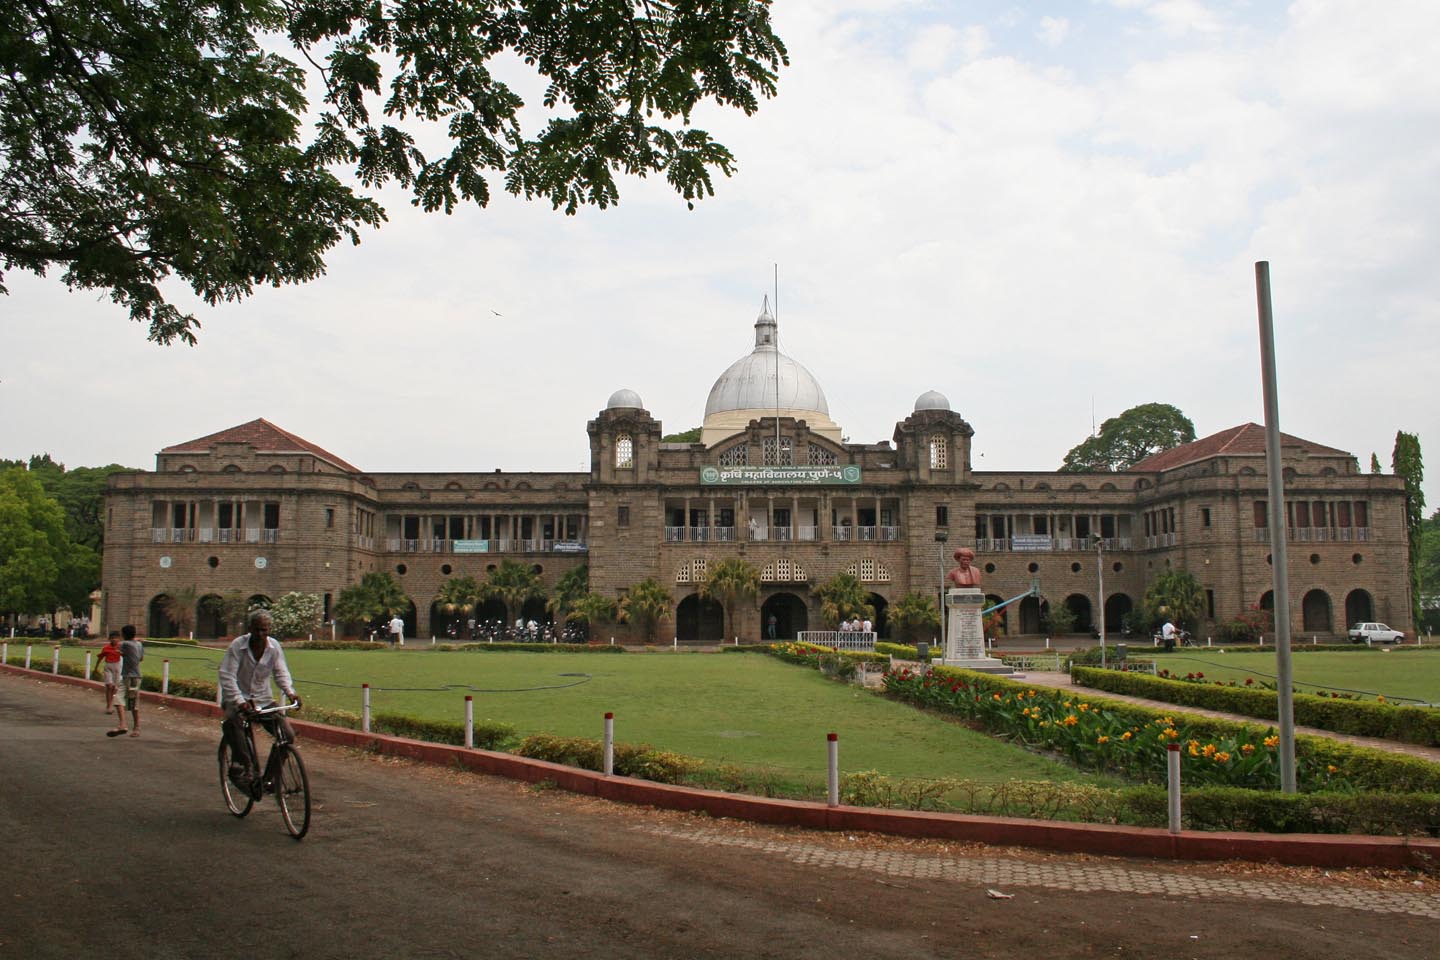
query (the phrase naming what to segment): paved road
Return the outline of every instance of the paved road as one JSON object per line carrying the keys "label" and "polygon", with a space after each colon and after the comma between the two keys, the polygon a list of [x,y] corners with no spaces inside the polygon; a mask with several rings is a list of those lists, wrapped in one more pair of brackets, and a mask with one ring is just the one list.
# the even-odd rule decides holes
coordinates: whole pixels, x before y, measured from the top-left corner
{"label": "paved road", "polygon": [[223,812],[214,781],[214,724],[164,710],[149,710],[142,738],[105,739],[101,698],[89,691],[0,674],[0,958],[13,957],[670,957],[1225,957],[1434,957],[1440,940],[1440,882],[1408,876],[1379,877],[1233,865],[1173,865],[781,830],[622,807],[497,780],[305,744],[320,803],[310,836],[300,844],[287,838],[271,803],[240,822]]}

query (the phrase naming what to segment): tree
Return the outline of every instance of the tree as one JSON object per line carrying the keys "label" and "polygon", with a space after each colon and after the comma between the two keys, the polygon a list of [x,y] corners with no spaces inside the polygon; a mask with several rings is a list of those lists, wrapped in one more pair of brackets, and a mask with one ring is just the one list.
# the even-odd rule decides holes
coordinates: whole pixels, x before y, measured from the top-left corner
{"label": "tree", "polygon": [[868,593],[856,577],[847,573],[838,573],[816,589],[815,593],[821,600],[822,617],[827,624],[837,625],[842,621],[857,618],[874,620],[874,607],[868,603]]}
{"label": "tree", "polygon": [[1422,558],[1424,510],[1425,500],[1422,489],[1423,477],[1423,463],[1418,435],[1398,431],[1392,454],[1392,472],[1404,481],[1406,496],[1406,527],[1409,544],[1410,594],[1412,622],[1417,628],[1421,620],[1421,585],[1420,578]]}
{"label": "tree", "polygon": [[270,608],[272,633],[279,638],[307,638],[320,628],[323,612],[323,601],[319,595],[293,591],[280,596]]}
{"label": "tree", "polygon": [[89,594],[99,579],[99,558],[91,548],[73,543],[67,533],[64,511],[54,499],[46,494],[39,480],[26,470],[12,468],[0,474],[0,611],[15,613],[53,613],[62,605],[74,610],[85,609]]}
{"label": "tree", "polygon": [[399,582],[389,572],[375,571],[363,575],[360,583],[343,589],[336,601],[335,612],[336,618],[348,624],[369,625],[383,617],[389,617],[409,609],[410,601]]}
{"label": "tree", "polygon": [[176,636],[185,637],[194,629],[200,596],[198,589],[193,585],[182,589],[166,591],[160,603],[160,609],[176,630]]}
{"label": "tree", "polygon": [[924,636],[934,637],[941,624],[941,618],[936,603],[935,597],[917,592],[911,592],[906,594],[889,607],[889,621],[903,637],[912,641],[919,639]]}
{"label": "tree", "polygon": [[588,567],[583,564],[566,572],[557,582],[552,595],[547,602],[547,609],[558,622],[569,620],[569,615],[574,605],[589,592]]}
{"label": "tree", "polygon": [[661,443],[695,443],[700,441],[703,427],[697,426],[684,431],[667,435],[661,437]]}
{"label": "tree", "polygon": [[618,614],[617,604],[614,600],[595,593],[587,593],[575,600],[571,608],[565,615],[566,622],[584,622],[587,626],[587,638],[592,627],[614,621]]}
{"label": "tree", "polygon": [[[55,267],[69,287],[105,291],[160,343],[194,342],[198,321],[165,301],[160,284],[175,275],[209,305],[245,298],[259,285],[304,282],[324,273],[327,250],[386,219],[382,206],[350,184],[375,192],[391,181],[410,191],[415,206],[450,213],[461,200],[487,205],[495,176],[511,194],[544,198],[567,212],[619,202],[616,175],[661,175],[689,203],[713,193],[712,172],[731,175],[735,157],[690,120],[706,100],[750,114],[775,91],[777,72],[788,60],[783,42],[772,32],[768,0],[569,0],[444,0],[349,2],[282,0],[59,4],[51,0],[17,0],[0,22],[0,266],[43,275]],[[543,103],[528,106],[501,75],[528,68],[544,83]],[[310,81],[322,92],[310,133],[303,132]],[[418,145],[439,134],[448,149],[431,156]]]}
{"label": "tree", "polygon": [[702,597],[720,602],[724,609],[727,634],[738,637],[738,628],[734,614],[734,605],[743,600],[753,601],[758,594],[760,580],[759,571],[750,563],[739,557],[731,557],[720,561],[710,568],[698,592]]}
{"label": "tree", "polygon": [[1423,627],[1433,631],[1440,623],[1440,509],[1422,524],[1420,559],[1418,571],[1423,623],[1417,623],[1417,629]]}
{"label": "tree", "polygon": [[1372,452],[1370,460],[1370,473],[1373,475],[1378,475],[1382,473],[1382,470],[1380,462],[1376,453]]}
{"label": "tree", "polygon": [[645,643],[654,643],[657,624],[669,616],[672,605],[672,599],[668,590],[652,577],[633,585],[621,599],[619,605],[619,617],[621,622],[638,625]]}
{"label": "tree", "polygon": [[1060,469],[1065,472],[1112,472],[1127,469],[1150,455],[1195,440],[1196,436],[1193,423],[1176,407],[1161,403],[1149,403],[1132,407],[1116,417],[1104,421],[1098,434],[1087,439],[1068,452]]}
{"label": "tree", "polygon": [[199,610],[213,617],[219,622],[223,633],[236,637],[248,629],[249,600],[243,592],[233,590],[221,595],[210,594],[202,597],[198,606]]}
{"label": "tree", "polygon": [[507,624],[512,623],[520,614],[525,602],[530,599],[545,596],[539,576],[528,566],[513,560],[505,559],[491,572],[484,588],[487,595],[498,597],[506,606]]}
{"label": "tree", "polygon": [[1169,569],[1158,575],[1147,590],[1139,605],[1140,613],[1145,619],[1144,630],[1149,630],[1169,619],[1177,625],[1188,629],[1197,626],[1206,604],[1204,590],[1194,576],[1187,571],[1179,569]]}

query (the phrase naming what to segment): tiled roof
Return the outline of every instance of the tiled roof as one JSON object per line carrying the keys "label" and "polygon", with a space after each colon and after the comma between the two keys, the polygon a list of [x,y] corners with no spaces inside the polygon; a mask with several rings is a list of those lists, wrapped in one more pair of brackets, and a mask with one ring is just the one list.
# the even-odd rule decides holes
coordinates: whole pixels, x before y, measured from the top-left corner
{"label": "tiled roof", "polygon": [[[1263,456],[1266,452],[1266,432],[1264,427],[1252,422],[1228,429],[1177,447],[1154,454],[1136,463],[1130,470],[1149,472],[1167,470],[1217,456]],[[1306,453],[1330,456],[1351,456],[1346,452],[1281,433],[1281,447],[1302,448]]]}
{"label": "tiled roof", "polygon": [[258,452],[283,453],[309,453],[347,471],[357,473],[361,472],[358,468],[324,449],[261,418],[207,436],[167,447],[161,450],[161,454],[189,453],[205,453],[218,443],[238,443],[250,445]]}

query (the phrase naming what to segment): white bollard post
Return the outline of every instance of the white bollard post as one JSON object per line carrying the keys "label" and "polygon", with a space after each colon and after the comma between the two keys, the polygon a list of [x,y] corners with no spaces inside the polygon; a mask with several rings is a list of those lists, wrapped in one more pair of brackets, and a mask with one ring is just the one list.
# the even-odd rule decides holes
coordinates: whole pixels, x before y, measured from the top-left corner
{"label": "white bollard post", "polygon": [[839,805],[838,744],[838,735],[831,731],[827,736],[827,802],[830,807],[835,807]]}
{"label": "white bollard post", "polygon": [[464,744],[467,749],[474,749],[473,721],[473,695],[465,695],[465,739]]}
{"label": "white bollard post", "polygon": [[52,661],[52,675],[58,675],[59,670],[60,652],[60,648],[58,645],[53,648]]}
{"label": "white bollard post", "polygon": [[604,717],[603,750],[603,774],[608,777],[613,775],[614,765],[614,712],[605,712]]}
{"label": "white bollard post", "polygon": [[733,645],[738,647],[739,643],[738,635],[733,638],[735,639],[734,640]]}
{"label": "white bollard post", "polygon": [[307,642],[313,642],[313,632],[308,634],[307,635]]}
{"label": "white bollard post", "polygon": [[162,693],[168,695],[168,691],[170,679],[170,659],[164,659],[162,665]]}
{"label": "white bollard post", "polygon": [[1051,639],[1047,636],[1045,639],[1045,649],[1047,650],[1051,649]]}
{"label": "white bollard post", "polygon": [[84,675],[87,679],[91,676],[92,656],[90,652],[87,652],[85,656],[85,662]]}
{"label": "white bollard post", "polygon": [[194,640],[194,633],[192,629],[190,632],[189,630],[189,639],[192,643]]}
{"label": "white bollard post", "polygon": [[1213,642],[1211,637],[1207,636],[1207,648],[1211,647],[1213,646]]}
{"label": "white bollard post", "polygon": [[1181,816],[1180,745],[1176,743],[1168,743],[1167,748],[1168,782],[1168,810],[1169,832],[1173,834],[1181,833]]}
{"label": "white bollard post", "polygon": [[0,643],[0,663],[8,664],[8,641]]}
{"label": "white bollard post", "polygon": [[216,704],[220,706],[223,702],[223,689],[217,680],[216,689]]}
{"label": "white bollard post", "polygon": [[367,683],[362,683],[362,732],[369,733],[371,728],[370,717],[371,713],[370,692],[370,685]]}
{"label": "white bollard post", "polygon": [[678,636],[673,639],[672,644],[672,649],[678,652]]}
{"label": "white bollard post", "polygon": [[615,640],[613,636],[612,635],[609,639],[609,645],[614,646],[615,644]]}
{"label": "white bollard post", "polygon": [[25,663],[25,669],[30,669],[32,660],[33,645],[27,644],[26,648]]}
{"label": "white bollard post", "polygon": [[335,642],[337,638],[336,633],[336,622],[332,619],[330,624],[332,636],[331,638],[332,642]]}

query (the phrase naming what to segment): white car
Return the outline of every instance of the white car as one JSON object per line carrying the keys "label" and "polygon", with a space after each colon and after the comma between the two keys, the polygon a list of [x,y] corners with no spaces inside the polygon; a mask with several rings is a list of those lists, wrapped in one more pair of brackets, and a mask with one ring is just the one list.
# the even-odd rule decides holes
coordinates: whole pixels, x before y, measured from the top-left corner
{"label": "white car", "polygon": [[1348,635],[1352,643],[1400,643],[1404,641],[1406,635],[1401,631],[1391,629],[1385,623],[1371,622],[1357,622],[1351,626]]}

